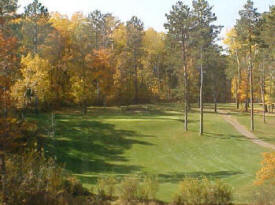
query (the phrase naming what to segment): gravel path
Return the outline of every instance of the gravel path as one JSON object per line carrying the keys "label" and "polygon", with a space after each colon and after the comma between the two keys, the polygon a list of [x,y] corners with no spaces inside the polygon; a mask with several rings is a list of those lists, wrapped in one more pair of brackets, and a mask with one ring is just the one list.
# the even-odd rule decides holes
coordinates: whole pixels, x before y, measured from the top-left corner
{"label": "gravel path", "polygon": [[275,150],[275,145],[268,143],[256,137],[253,133],[249,131],[235,119],[229,114],[225,112],[220,112],[223,114],[223,118],[229,123],[240,133],[254,143],[259,145],[263,147]]}

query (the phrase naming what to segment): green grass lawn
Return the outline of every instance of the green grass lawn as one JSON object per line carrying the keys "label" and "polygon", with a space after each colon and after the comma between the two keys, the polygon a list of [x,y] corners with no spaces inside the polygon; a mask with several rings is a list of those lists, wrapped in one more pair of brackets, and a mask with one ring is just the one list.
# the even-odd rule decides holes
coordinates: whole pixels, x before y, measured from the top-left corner
{"label": "green grass lawn", "polygon": [[[269,151],[252,143],[235,131],[233,127],[226,123],[220,115],[212,113],[205,113],[205,136],[199,136],[199,114],[195,112],[190,113],[190,132],[184,133],[183,113],[180,106],[150,106],[146,110],[140,106],[124,112],[119,108],[90,108],[87,116],[83,117],[78,112],[71,110],[60,112],[56,117],[56,138],[45,138],[46,150],[49,154],[56,156],[58,161],[65,164],[66,169],[72,172],[87,187],[93,186],[99,176],[106,176],[110,175],[119,177],[134,174],[150,174],[159,176],[160,188],[158,198],[165,201],[170,201],[176,192],[180,181],[185,177],[206,177],[214,180],[219,178],[230,184],[234,189],[236,201],[244,201],[247,188],[254,182],[256,172],[260,167],[261,153]],[[31,117],[37,119],[41,125],[47,126],[50,114],[40,114],[39,118]]]}

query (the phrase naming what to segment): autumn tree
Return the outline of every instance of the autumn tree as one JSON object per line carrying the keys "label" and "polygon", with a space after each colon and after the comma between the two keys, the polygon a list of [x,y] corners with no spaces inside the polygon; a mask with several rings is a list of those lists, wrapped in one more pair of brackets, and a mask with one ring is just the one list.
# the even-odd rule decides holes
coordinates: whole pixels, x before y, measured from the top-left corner
{"label": "autumn tree", "polygon": [[226,33],[226,37],[224,41],[224,43],[228,46],[231,59],[232,57],[232,64],[231,64],[233,67],[233,76],[231,76],[234,81],[235,84],[233,85],[235,89],[234,89],[236,104],[237,109],[239,109],[240,99],[240,94],[241,74],[241,46],[239,42],[238,42],[236,30],[234,28],[232,29]]}
{"label": "autumn tree", "polygon": [[17,39],[13,36],[12,27],[12,22],[16,17],[17,1],[5,0],[0,2],[0,61],[0,103],[1,107],[0,112],[0,117],[7,117],[8,113],[8,107],[12,105],[10,97],[10,87],[14,82],[16,78],[18,63],[17,64],[18,58],[17,51],[18,47],[18,43]]}
{"label": "autumn tree", "polygon": [[[95,103],[102,105],[106,105],[106,103],[110,103],[114,98],[115,96],[113,95],[114,91],[114,75],[115,71],[113,67],[110,64],[110,52],[106,49],[101,49],[97,50],[94,50],[93,53],[87,55],[85,60],[87,65],[91,70],[92,73],[90,81],[94,82],[94,87],[96,87],[96,98]],[[102,93],[101,94],[100,96],[98,92]]]}
{"label": "autumn tree", "polygon": [[83,114],[86,114],[88,104],[94,97],[95,86],[92,80],[92,70],[93,68],[89,66],[91,64],[87,63],[87,59],[88,60],[87,56],[93,53],[92,45],[90,39],[89,33],[87,32],[89,27],[88,20],[80,13],[75,13],[72,17],[72,37],[70,58],[69,62],[70,70],[71,90],[71,94],[73,97],[75,102],[81,106]]}
{"label": "autumn tree", "polygon": [[52,13],[49,22],[52,27],[45,41],[41,47],[41,57],[48,60],[51,66],[49,77],[51,88],[50,102],[49,103],[53,109],[65,104],[69,104],[71,100],[70,89],[70,71],[69,67],[71,52],[72,40],[71,29],[72,31],[72,26],[71,22],[67,16],[62,15],[58,13]]}
{"label": "autumn tree", "polygon": [[275,154],[274,152],[272,153],[264,153],[263,156],[264,158],[262,162],[262,168],[257,172],[256,179],[256,184],[260,185],[264,183],[273,183],[271,184],[275,185]]}
{"label": "autumn tree", "polygon": [[12,93],[13,98],[17,103],[17,107],[25,111],[30,106],[34,105],[37,113],[39,104],[42,105],[46,105],[49,101],[50,91],[49,72],[51,68],[50,64],[49,64],[48,60],[42,59],[37,53],[34,57],[32,54],[28,54],[26,57],[22,57],[21,63],[21,67],[20,71],[22,77],[13,85],[12,89]]}
{"label": "autumn tree", "polygon": [[165,47],[165,34],[157,32],[153,28],[149,28],[149,29],[145,31],[145,34],[143,39],[143,43],[144,51],[146,54],[143,59],[143,64],[144,66],[142,74],[142,80],[143,78],[142,86],[143,90],[142,91],[143,95],[142,99],[146,100],[150,99],[150,96],[154,100],[165,99],[164,89],[165,85],[164,79],[165,71],[165,58],[166,54]]}

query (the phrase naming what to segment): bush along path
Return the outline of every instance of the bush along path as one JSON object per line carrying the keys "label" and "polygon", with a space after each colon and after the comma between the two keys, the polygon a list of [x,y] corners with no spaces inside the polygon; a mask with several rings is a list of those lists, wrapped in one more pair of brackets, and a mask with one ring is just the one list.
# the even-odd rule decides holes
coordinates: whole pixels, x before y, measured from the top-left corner
{"label": "bush along path", "polygon": [[266,148],[268,148],[274,150],[275,150],[275,145],[268,143],[262,140],[261,140],[255,136],[255,134],[249,131],[235,119],[228,113],[223,111],[222,112],[220,111],[221,114],[223,114],[223,118],[229,123],[241,134],[247,138],[254,143]]}

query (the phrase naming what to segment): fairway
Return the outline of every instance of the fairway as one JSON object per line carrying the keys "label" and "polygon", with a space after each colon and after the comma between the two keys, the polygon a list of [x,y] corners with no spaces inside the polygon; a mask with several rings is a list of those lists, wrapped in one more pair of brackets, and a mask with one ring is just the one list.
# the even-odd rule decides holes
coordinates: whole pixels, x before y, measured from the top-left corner
{"label": "fairway", "polygon": [[[240,134],[218,114],[210,113],[205,113],[205,135],[199,137],[199,113],[193,111],[190,115],[190,132],[184,133],[183,113],[180,106],[162,106],[138,106],[123,110],[118,107],[108,108],[100,108],[90,107],[87,116],[83,117],[74,110],[63,111],[56,115],[56,136],[52,138],[46,138],[46,151],[51,155],[56,157],[58,161],[65,164],[66,169],[73,173],[87,187],[93,186],[99,176],[106,176],[110,175],[120,177],[127,175],[144,174],[157,175],[160,183],[160,190],[157,197],[161,200],[171,201],[178,188],[179,182],[185,177],[206,177],[213,180],[221,179],[233,186],[235,199],[238,203],[245,201],[246,190],[252,185],[256,172],[260,167],[261,153],[269,151],[251,142]],[[49,114],[44,114],[37,120],[46,127],[49,118]]]}

